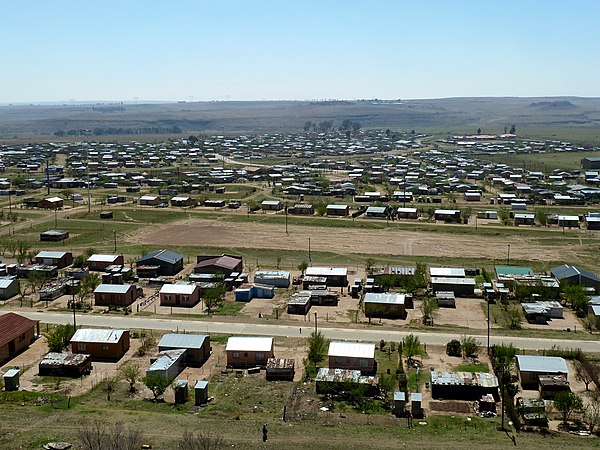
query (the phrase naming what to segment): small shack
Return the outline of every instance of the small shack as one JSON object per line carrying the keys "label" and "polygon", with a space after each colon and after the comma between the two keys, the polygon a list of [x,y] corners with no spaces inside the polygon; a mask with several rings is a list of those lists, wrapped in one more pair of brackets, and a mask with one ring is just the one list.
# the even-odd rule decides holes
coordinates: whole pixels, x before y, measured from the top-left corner
{"label": "small shack", "polygon": [[175,404],[184,404],[188,401],[189,397],[188,380],[178,380],[174,386],[175,400]]}
{"label": "small shack", "polygon": [[209,357],[211,352],[210,339],[210,335],[191,334],[167,333],[163,335],[158,344],[159,352],[170,350],[182,349],[187,350],[183,360],[187,366],[194,367],[200,367]]}
{"label": "small shack", "polygon": [[60,376],[73,377],[75,378],[90,374],[92,370],[92,363],[91,356],[87,354],[76,354],[65,352],[60,353],[54,352],[50,352],[44,356],[38,367],[39,375],[44,376]]}
{"label": "small shack", "polygon": [[59,242],[65,240],[69,238],[69,232],[62,230],[48,230],[40,234],[40,241],[45,242]]}
{"label": "small shack", "polygon": [[264,298],[269,299],[274,298],[275,292],[274,286],[263,285],[261,284],[252,283],[250,284],[243,284],[235,289],[234,293],[236,301],[249,301],[255,298]]}
{"label": "small shack", "polygon": [[195,406],[202,406],[208,402],[208,381],[201,380],[196,383],[194,387],[195,399]]}
{"label": "small shack", "polygon": [[266,380],[286,380],[293,381],[295,373],[295,363],[294,359],[288,358],[270,358],[267,360],[266,373]]}
{"label": "small shack", "polygon": [[393,399],[394,403],[393,410],[394,415],[398,416],[402,416],[405,414],[406,400],[406,393],[404,392],[394,392],[394,396]]}
{"label": "small shack", "polygon": [[370,292],[365,294],[363,301],[364,307],[364,312],[366,317],[402,318],[402,319],[406,317],[405,303],[405,294],[389,293],[374,293]]}
{"label": "small shack", "polygon": [[290,272],[286,271],[256,271],[254,278],[254,282],[258,284],[266,285],[270,285],[279,288],[288,288],[290,285]]}
{"label": "small shack", "polygon": [[450,291],[439,291],[435,293],[436,300],[438,307],[442,307],[455,308],[456,306],[456,302],[454,292]]}
{"label": "small shack", "polygon": [[146,376],[160,376],[168,381],[175,379],[183,369],[185,367],[184,362],[186,351],[185,349],[176,349],[172,350],[161,351],[146,371]]}
{"label": "small shack", "polygon": [[422,400],[422,394],[420,393],[411,393],[411,413],[413,418],[419,419],[423,418],[424,414],[423,415]]}
{"label": "small shack", "polygon": [[20,368],[12,368],[7,371],[3,376],[5,391],[18,391],[20,384]]}

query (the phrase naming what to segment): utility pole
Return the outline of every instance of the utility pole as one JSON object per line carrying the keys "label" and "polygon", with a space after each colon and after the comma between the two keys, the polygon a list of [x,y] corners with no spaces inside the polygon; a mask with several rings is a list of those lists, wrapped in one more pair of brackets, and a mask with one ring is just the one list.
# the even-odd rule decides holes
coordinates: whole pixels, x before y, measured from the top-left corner
{"label": "utility pole", "polygon": [[47,190],[47,194],[50,195],[49,172],[49,160],[47,156],[46,158],[46,174]]}
{"label": "utility pole", "polygon": [[308,252],[309,266],[311,263],[311,241],[309,236],[308,238]]}
{"label": "utility pole", "polygon": [[86,148],[86,168],[88,197],[88,213],[92,212],[91,211],[91,188],[90,184],[89,165],[89,150],[90,149]]}
{"label": "utility pole", "polygon": [[75,331],[76,329],[76,321],[75,302],[75,289],[74,278],[73,281],[73,285],[71,286],[72,292],[72,302],[73,318],[73,324]]}
{"label": "utility pole", "polygon": [[487,347],[487,351],[488,357],[490,354],[490,302],[488,297],[487,300]]}
{"label": "utility pole", "polygon": [[288,234],[288,205],[286,201],[284,208],[285,208],[285,230],[287,236]]}
{"label": "utility pole", "polygon": [[113,229],[114,245],[114,253],[116,253],[117,249],[117,243],[116,230]]}
{"label": "utility pole", "polygon": [[318,332],[317,321],[317,312],[314,312],[315,324],[315,336]]}
{"label": "utility pole", "polygon": [[511,265],[510,264],[510,246],[511,246],[509,242],[507,245],[507,266]]}

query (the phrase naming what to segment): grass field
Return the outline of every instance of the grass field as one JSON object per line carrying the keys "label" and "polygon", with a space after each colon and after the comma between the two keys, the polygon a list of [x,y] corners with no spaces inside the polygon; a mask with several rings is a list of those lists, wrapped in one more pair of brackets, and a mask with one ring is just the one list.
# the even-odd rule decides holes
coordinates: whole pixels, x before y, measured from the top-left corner
{"label": "grass field", "polygon": [[581,159],[587,157],[596,157],[600,154],[597,152],[549,152],[541,154],[508,154],[486,155],[477,155],[484,160],[488,160],[499,163],[505,163],[517,168],[523,168],[530,171],[540,171],[549,174],[553,169],[573,170],[577,170],[581,168]]}

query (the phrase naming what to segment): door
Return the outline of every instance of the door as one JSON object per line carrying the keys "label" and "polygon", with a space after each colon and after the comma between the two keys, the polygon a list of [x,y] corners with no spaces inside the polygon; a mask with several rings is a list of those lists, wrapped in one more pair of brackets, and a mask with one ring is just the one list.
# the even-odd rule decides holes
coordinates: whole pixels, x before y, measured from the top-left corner
{"label": "door", "polygon": [[9,355],[11,355],[15,353],[15,345],[14,341],[10,341],[8,344],[8,347]]}

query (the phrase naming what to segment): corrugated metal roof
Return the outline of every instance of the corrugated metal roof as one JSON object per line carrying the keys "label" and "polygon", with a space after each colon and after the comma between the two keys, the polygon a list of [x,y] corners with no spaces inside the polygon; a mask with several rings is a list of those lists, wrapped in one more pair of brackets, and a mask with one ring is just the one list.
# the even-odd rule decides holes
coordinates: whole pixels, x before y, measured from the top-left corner
{"label": "corrugated metal roof", "polygon": [[516,355],[517,365],[520,371],[526,372],[547,373],[561,373],[568,374],[568,367],[565,360],[561,357],[542,356],[522,355]]}
{"label": "corrugated metal roof", "polygon": [[348,268],[322,267],[310,267],[306,269],[305,274],[308,276],[347,276]]}
{"label": "corrugated metal roof", "polygon": [[374,358],[375,350],[375,345],[371,343],[342,342],[339,341],[334,341],[329,344],[328,356],[332,356],[360,358]]}
{"label": "corrugated metal roof", "polygon": [[10,287],[14,282],[19,282],[13,277],[0,277],[0,289],[6,289]]}
{"label": "corrugated metal roof", "polygon": [[90,262],[107,262],[111,263],[115,261],[119,256],[120,255],[100,254],[94,254],[89,257],[87,261]]}
{"label": "corrugated metal roof", "polygon": [[0,348],[32,328],[35,327],[38,321],[31,320],[23,316],[11,312],[0,315]]}
{"label": "corrugated metal roof", "polygon": [[99,329],[87,328],[89,329],[78,329],[71,339],[71,342],[103,343],[113,343],[118,342],[127,330]]}
{"label": "corrugated metal roof", "polygon": [[155,259],[173,264],[179,261],[179,260],[183,260],[183,255],[178,254],[175,252],[165,249],[160,249],[162,250],[157,250],[149,253],[145,255],[141,258],[136,261],[136,265],[152,259]]}
{"label": "corrugated metal roof", "polygon": [[116,293],[123,294],[128,292],[134,285],[126,284],[119,285],[117,284],[100,284],[94,291],[94,293],[112,293],[110,294]]}
{"label": "corrugated metal roof", "polygon": [[178,294],[189,295],[193,294],[198,287],[196,284],[164,284],[161,288],[159,294]]}
{"label": "corrugated metal roof", "polygon": [[183,334],[170,333],[163,335],[158,344],[159,348],[163,347],[185,349],[193,348],[198,349],[202,348],[204,342],[208,337],[207,335],[189,334]]}
{"label": "corrugated metal roof", "polygon": [[67,252],[61,251],[40,251],[36,256],[36,258],[60,259],[61,258],[67,254]]}
{"label": "corrugated metal roof", "polygon": [[405,392],[394,392],[394,401],[406,401],[406,396]]}
{"label": "corrugated metal roof", "polygon": [[257,271],[255,274],[255,281],[257,278],[262,279],[289,279],[290,277],[290,272],[284,271]]}
{"label": "corrugated metal roof", "polygon": [[380,293],[366,293],[363,302],[366,303],[374,303],[397,304],[405,304],[405,294],[398,294],[390,293],[392,294]]}
{"label": "corrugated metal roof", "polygon": [[168,370],[172,366],[178,362],[183,356],[187,350],[183,349],[175,349],[173,350],[168,350],[160,352],[157,356],[157,358],[153,364],[147,369],[147,372],[162,371]]}
{"label": "corrugated metal roof", "polygon": [[226,348],[226,351],[257,351],[268,352],[272,350],[273,346],[273,337],[253,337],[235,336],[233,337],[229,337]]}
{"label": "corrugated metal roof", "polygon": [[445,372],[431,371],[430,376],[432,386],[433,385],[452,385],[479,386],[489,388],[499,387],[497,376],[484,372]]}
{"label": "corrugated metal roof", "polygon": [[461,278],[439,277],[431,277],[430,280],[431,284],[444,284],[467,285],[471,285],[476,286],[476,281],[472,278]]}
{"label": "corrugated metal roof", "polygon": [[464,268],[442,267],[430,267],[430,273],[431,277],[454,277],[465,278],[465,272]]}
{"label": "corrugated metal roof", "polygon": [[208,385],[208,381],[202,380],[199,381],[198,380],[194,387],[194,389],[206,389]]}

